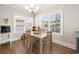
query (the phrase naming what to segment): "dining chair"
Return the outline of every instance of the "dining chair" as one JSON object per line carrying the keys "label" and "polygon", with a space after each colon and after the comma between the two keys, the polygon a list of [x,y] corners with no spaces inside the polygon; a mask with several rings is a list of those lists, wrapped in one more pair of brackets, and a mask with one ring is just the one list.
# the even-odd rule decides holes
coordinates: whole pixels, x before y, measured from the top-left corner
{"label": "dining chair", "polygon": [[47,32],[47,37],[43,40],[44,44],[44,48],[43,46],[44,49],[44,53],[47,54],[51,54],[52,52],[52,32]]}
{"label": "dining chair", "polygon": [[22,37],[21,35],[21,40],[23,40],[23,45],[24,49],[26,44],[25,45],[26,41],[27,36],[26,33],[23,33]]}
{"label": "dining chair", "polygon": [[32,53],[32,42],[31,35],[31,31],[30,30],[26,31],[26,35],[25,33],[26,37],[27,35],[25,44],[26,52],[26,53],[30,53],[28,54]]}

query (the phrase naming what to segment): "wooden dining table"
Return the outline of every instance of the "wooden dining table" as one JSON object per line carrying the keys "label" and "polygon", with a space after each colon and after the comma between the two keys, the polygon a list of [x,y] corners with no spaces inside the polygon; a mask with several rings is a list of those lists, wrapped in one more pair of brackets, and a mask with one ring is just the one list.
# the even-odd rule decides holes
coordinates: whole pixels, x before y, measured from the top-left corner
{"label": "wooden dining table", "polygon": [[48,35],[46,33],[42,33],[36,32],[31,32],[31,36],[34,37],[38,38],[39,40],[40,45],[39,43],[40,46],[40,54],[44,53],[43,52],[43,39]]}

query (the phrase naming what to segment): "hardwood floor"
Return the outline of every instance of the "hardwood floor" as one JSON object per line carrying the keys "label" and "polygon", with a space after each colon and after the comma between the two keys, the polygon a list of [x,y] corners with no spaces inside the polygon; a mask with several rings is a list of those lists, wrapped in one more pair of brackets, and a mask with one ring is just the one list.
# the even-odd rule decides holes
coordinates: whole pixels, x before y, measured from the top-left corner
{"label": "hardwood floor", "polygon": [[[23,44],[23,40],[20,40],[16,41],[11,43],[13,44],[8,43],[1,45],[0,46],[0,54],[28,54],[27,51],[27,50]],[[52,46],[52,54],[74,54],[75,52],[75,50],[62,46],[55,43],[53,43]],[[38,48],[34,48],[36,49],[33,49],[33,53],[31,54],[40,54],[38,52]],[[44,52],[45,52],[45,48],[44,47]],[[45,53],[44,53],[44,54],[45,54]]]}
{"label": "hardwood floor", "polygon": [[75,54],[76,52],[76,50],[71,49],[61,45],[54,43],[53,42],[52,48],[53,48],[52,52],[53,50],[53,54]]}

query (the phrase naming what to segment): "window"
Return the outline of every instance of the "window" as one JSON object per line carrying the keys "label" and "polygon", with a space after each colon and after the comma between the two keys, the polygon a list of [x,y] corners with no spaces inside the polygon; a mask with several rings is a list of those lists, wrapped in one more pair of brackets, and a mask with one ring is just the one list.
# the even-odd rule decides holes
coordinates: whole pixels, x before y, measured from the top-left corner
{"label": "window", "polygon": [[25,18],[20,16],[14,16],[14,32],[21,33],[25,32],[24,31],[24,29],[25,25],[24,27],[25,23]]}
{"label": "window", "polygon": [[33,26],[33,19],[29,17],[27,17],[27,19],[25,21],[25,31],[31,30]]}
{"label": "window", "polygon": [[43,16],[42,19],[42,28],[46,31],[48,31],[49,25],[49,19],[48,21],[49,17],[47,16]]}
{"label": "window", "polygon": [[48,16],[43,16],[42,20],[43,18],[42,23],[43,28],[47,29],[46,30],[50,29],[50,31],[51,31],[55,34],[57,34],[62,35],[63,33],[63,24],[62,11],[57,11]]}
{"label": "window", "polygon": [[30,22],[26,22],[26,28],[27,32],[29,29],[30,31],[32,27],[32,23]]}

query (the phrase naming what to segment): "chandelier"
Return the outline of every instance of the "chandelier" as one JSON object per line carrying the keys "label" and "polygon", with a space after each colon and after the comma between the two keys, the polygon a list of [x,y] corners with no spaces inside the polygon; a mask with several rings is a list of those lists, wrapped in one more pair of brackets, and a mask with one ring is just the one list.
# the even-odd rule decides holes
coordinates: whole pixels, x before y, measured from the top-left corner
{"label": "chandelier", "polygon": [[28,10],[30,12],[36,13],[39,9],[39,7],[35,5],[31,4],[31,5],[25,7],[27,11]]}
{"label": "chandelier", "polygon": [[31,30],[35,31],[36,26],[35,25],[35,15],[36,13],[39,9],[39,7],[35,5],[31,4],[33,5],[30,5],[25,7],[27,11],[28,10],[31,14],[32,12],[33,20],[33,29]]}

